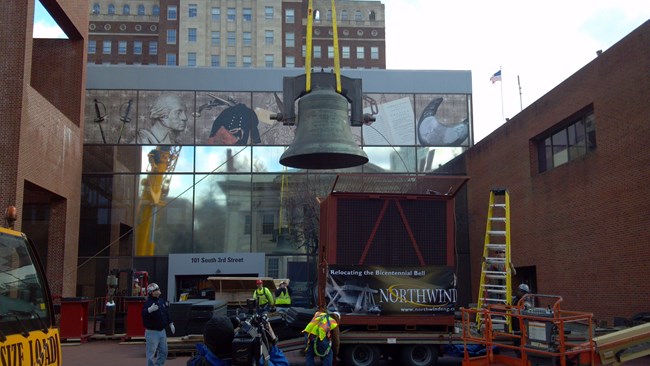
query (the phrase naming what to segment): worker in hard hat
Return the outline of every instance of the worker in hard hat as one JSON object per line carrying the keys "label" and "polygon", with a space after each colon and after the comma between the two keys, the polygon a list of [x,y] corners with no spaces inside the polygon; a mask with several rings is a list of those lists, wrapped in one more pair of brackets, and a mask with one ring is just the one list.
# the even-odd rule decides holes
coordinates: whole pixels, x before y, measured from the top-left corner
{"label": "worker in hard hat", "polygon": [[167,358],[168,352],[166,329],[169,326],[171,333],[175,334],[175,327],[168,313],[168,302],[160,298],[161,294],[160,287],[155,283],[150,283],[147,288],[148,297],[142,308],[142,319],[145,330],[146,352],[147,366],[162,366],[165,362]]}
{"label": "worker in hard hat", "polygon": [[315,366],[315,359],[317,356],[321,358],[323,366],[332,366],[335,357],[338,355],[340,342],[339,335],[340,314],[337,312],[316,312],[313,318],[303,331],[305,335],[305,344],[306,366]]}
{"label": "worker in hard hat", "polygon": [[282,280],[280,283],[278,288],[275,292],[275,307],[291,307],[291,290],[288,286],[286,281]]}
{"label": "worker in hard hat", "polygon": [[253,299],[256,300],[259,312],[270,311],[274,306],[274,300],[273,295],[269,289],[265,287],[262,280],[258,279],[256,282],[257,287],[253,295]]}

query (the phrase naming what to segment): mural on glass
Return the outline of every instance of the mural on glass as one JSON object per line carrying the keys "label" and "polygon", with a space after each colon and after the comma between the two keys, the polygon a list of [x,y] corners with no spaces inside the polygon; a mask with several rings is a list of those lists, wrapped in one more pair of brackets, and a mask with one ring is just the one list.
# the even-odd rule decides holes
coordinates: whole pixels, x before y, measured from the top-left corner
{"label": "mural on glass", "polygon": [[139,144],[148,145],[181,145],[186,144],[191,145],[194,141],[194,121],[188,109],[194,110],[194,92],[146,91],[139,92],[138,103],[138,111],[137,118],[138,122],[135,141]]}
{"label": "mural on glass", "polygon": [[251,102],[251,94],[242,92],[209,92],[205,93],[199,92],[197,96],[197,109],[194,114],[197,121],[197,143],[209,145],[238,145],[259,144],[261,141],[258,127],[259,121],[254,111],[250,108]]}
{"label": "mural on glass", "polygon": [[260,122],[259,126],[262,144],[265,145],[280,145],[284,146],[292,143],[295,136],[295,130],[296,126],[285,125],[281,122],[271,119],[271,115],[284,111],[284,105],[282,99],[282,93],[253,93],[253,106]]}
{"label": "mural on glass", "polygon": [[469,122],[469,110],[468,106],[467,95],[428,95],[418,94],[416,98],[417,132],[418,144],[422,146],[469,146],[469,133],[470,129]]}
{"label": "mural on glass", "polygon": [[379,146],[413,146],[415,143],[415,131],[413,99],[413,95],[403,94],[367,94],[363,97],[364,109],[364,113],[370,114],[375,117],[375,121],[362,127],[364,145]]}
{"label": "mural on glass", "polygon": [[129,90],[108,91],[104,90],[89,90],[86,92],[85,109],[85,119],[84,142],[88,144],[123,144],[134,139],[136,127],[136,123],[137,91]]}

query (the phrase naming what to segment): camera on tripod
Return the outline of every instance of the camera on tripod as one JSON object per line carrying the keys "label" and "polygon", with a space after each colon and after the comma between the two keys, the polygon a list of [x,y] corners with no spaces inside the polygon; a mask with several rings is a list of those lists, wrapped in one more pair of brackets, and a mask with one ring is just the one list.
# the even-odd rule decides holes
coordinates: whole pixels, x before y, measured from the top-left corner
{"label": "camera on tripod", "polygon": [[269,354],[269,350],[276,341],[275,337],[268,322],[268,315],[265,313],[259,314],[257,311],[257,301],[253,299],[247,299],[247,306],[248,314],[238,314],[239,326],[236,330],[232,344],[232,365],[237,366],[244,366],[257,365],[258,360],[262,357],[268,360]]}

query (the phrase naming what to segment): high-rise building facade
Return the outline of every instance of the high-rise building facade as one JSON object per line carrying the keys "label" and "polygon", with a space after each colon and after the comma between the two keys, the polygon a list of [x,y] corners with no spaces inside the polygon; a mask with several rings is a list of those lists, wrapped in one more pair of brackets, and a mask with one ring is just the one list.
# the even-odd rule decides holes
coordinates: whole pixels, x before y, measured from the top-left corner
{"label": "high-rise building facade", "polygon": [[[245,1],[146,0],[130,3],[111,0],[90,0],[88,63],[101,64],[149,64],[198,67],[304,67],[307,48],[307,2],[297,0]],[[316,69],[334,66],[333,21],[337,21],[340,66],[344,68],[386,68],[384,6],[380,1],[338,1],[333,14],[331,1],[313,1],[313,29],[312,64]]]}

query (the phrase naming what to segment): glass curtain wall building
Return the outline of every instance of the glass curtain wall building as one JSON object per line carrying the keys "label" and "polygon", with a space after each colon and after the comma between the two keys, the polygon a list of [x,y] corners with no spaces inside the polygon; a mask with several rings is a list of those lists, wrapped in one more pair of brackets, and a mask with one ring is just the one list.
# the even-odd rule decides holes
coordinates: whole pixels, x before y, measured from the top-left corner
{"label": "glass curtain wall building", "polygon": [[[148,270],[150,279],[173,291],[167,295],[169,300],[177,300],[181,290],[197,297],[211,297],[211,290],[204,280],[210,275],[256,275],[291,279],[297,303],[309,303],[314,285],[314,257],[318,243],[319,211],[317,198],[327,196],[337,174],[359,174],[428,175],[473,144],[471,78],[470,71],[424,71],[342,70],[344,76],[363,79],[363,112],[372,114],[377,120],[371,124],[352,128],[355,141],[369,155],[369,162],[362,166],[339,170],[300,170],[281,166],[278,159],[293,140],[296,126],[286,126],[269,117],[283,108],[282,79],[305,73],[299,69],[211,69],[88,65],[84,142],[81,222],[79,249],[78,294],[91,297],[104,296],[106,277],[113,269]],[[248,268],[245,263],[234,270],[217,262],[198,273],[170,267],[170,256],[194,253],[198,261],[225,254],[254,253],[263,257],[264,268]]]}

